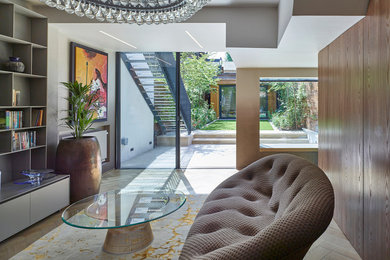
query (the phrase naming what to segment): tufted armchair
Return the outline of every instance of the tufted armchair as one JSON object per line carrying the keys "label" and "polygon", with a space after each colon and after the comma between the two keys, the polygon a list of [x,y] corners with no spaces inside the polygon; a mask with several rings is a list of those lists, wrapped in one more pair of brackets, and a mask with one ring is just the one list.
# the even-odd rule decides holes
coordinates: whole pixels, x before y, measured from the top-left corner
{"label": "tufted armchair", "polygon": [[334,202],[334,196],[333,189],[328,179],[320,168],[301,158],[287,154],[280,154],[262,158],[221,183],[209,196],[200,210],[189,232],[180,257],[181,260],[200,259],[302,259],[314,241],[326,230],[333,216]]}

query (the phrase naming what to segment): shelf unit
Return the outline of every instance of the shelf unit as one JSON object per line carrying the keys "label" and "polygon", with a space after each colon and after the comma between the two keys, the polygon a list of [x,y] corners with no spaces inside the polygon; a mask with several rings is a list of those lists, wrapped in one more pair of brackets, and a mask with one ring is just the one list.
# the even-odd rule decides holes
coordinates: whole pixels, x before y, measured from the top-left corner
{"label": "shelf unit", "polygon": [[[30,10],[12,3],[7,0],[0,0],[0,112],[9,111],[23,111],[22,127],[15,129],[0,129],[0,169],[1,173],[0,206],[0,242],[66,206],[69,204],[69,175],[57,175],[45,181],[39,186],[32,186],[28,184],[14,184],[22,178],[20,171],[28,169],[41,169],[47,167],[47,135],[46,131],[47,103],[47,64],[48,22],[45,17]],[[16,150],[12,145],[14,133],[25,131],[36,131],[37,145],[31,148]],[[20,57],[25,66],[25,73],[7,71],[4,65],[8,60],[10,56]],[[42,125],[35,125],[39,110],[43,110]],[[19,103],[15,104],[13,96],[13,90],[20,92]]]}
{"label": "shelf unit", "polygon": [[[1,185],[6,186],[10,184],[15,180],[21,178],[20,171],[27,169],[35,169],[46,168],[47,148],[46,118],[47,112],[47,61],[48,23],[47,18],[28,9],[13,3],[7,0],[0,0],[0,15],[1,19],[0,28],[0,115],[5,111],[23,111],[23,123],[22,128],[12,129],[0,129],[0,159]],[[25,131],[36,131],[36,137],[37,141],[36,146],[26,149],[15,150],[12,146],[14,133],[23,132]],[[8,60],[10,56],[20,57],[25,66],[25,71],[22,73],[7,71],[5,64]],[[36,119],[39,110],[43,110],[43,120],[42,125],[36,125]],[[19,104],[15,104],[13,96],[14,91],[20,92]]]}

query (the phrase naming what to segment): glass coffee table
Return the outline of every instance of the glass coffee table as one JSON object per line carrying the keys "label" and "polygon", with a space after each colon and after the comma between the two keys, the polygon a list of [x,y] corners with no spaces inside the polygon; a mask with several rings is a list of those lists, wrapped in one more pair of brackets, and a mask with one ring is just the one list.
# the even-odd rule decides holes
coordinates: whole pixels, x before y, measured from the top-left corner
{"label": "glass coffee table", "polygon": [[66,208],[62,215],[62,219],[65,223],[74,227],[89,229],[108,229],[103,247],[104,252],[116,254],[125,254],[135,252],[147,247],[153,242],[153,234],[151,229],[150,222],[166,216],[178,210],[186,201],[186,197],[182,192],[170,190],[152,191],[138,191],[115,190],[91,196],[77,202]]}

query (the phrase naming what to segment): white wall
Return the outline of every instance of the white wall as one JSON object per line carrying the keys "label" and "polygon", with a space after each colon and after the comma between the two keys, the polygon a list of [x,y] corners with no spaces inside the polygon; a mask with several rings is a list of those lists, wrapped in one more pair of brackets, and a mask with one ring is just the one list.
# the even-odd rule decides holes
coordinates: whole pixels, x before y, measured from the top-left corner
{"label": "white wall", "polygon": [[[121,162],[128,160],[153,148],[154,144],[154,117],[152,113],[126,67],[123,61],[121,61],[121,89],[120,93],[121,111],[121,139],[126,138],[128,139],[128,144],[126,145],[121,144]],[[131,151],[132,147],[134,151]]]}
{"label": "white wall", "polygon": [[278,17],[278,44],[279,44],[291,19],[293,12],[293,10],[294,0],[280,0],[279,6],[278,9],[279,14]]}
{"label": "white wall", "polygon": [[49,43],[48,50],[48,167],[55,168],[55,153],[58,141],[60,136],[71,134],[69,129],[64,126],[63,118],[67,116],[68,103],[64,98],[68,97],[68,91],[59,82],[65,82],[70,80],[70,43],[73,42],[79,43],[108,53],[108,120],[103,122],[98,122],[93,125],[94,128],[108,126],[110,131],[109,144],[110,142],[109,153],[109,162],[103,164],[103,172],[115,167],[115,51],[105,49],[96,42],[80,41],[70,34],[64,34],[55,26],[49,23],[48,32]]}

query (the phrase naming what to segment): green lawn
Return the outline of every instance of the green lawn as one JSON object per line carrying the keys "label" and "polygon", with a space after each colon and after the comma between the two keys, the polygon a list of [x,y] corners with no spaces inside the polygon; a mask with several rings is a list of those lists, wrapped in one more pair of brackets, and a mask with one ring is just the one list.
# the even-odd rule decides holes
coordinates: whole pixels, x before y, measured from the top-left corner
{"label": "green lawn", "polygon": [[[236,130],[236,120],[218,120],[213,123],[201,129],[202,130]],[[271,125],[268,121],[269,120],[261,120],[260,123],[260,130],[273,130],[272,126]]]}

